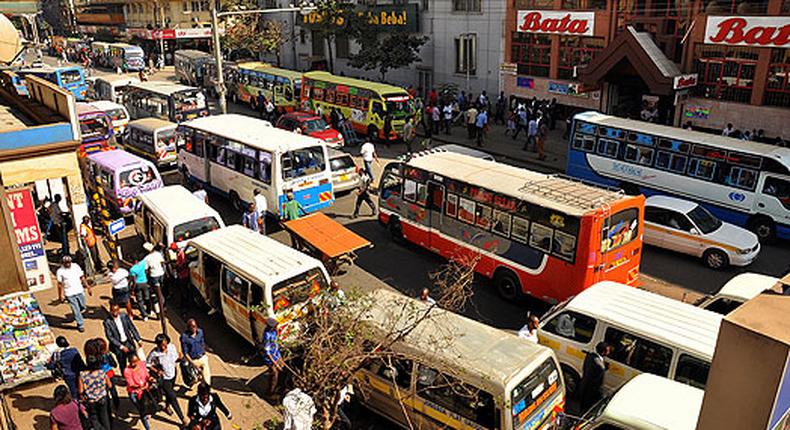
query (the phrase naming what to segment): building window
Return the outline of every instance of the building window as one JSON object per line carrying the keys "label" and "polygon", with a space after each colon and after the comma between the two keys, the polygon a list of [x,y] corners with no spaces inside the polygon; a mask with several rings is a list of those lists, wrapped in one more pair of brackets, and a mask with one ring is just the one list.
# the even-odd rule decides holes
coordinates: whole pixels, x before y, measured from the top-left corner
{"label": "building window", "polygon": [[604,47],[604,40],[600,38],[569,36],[561,36],[560,41],[559,70],[558,78],[563,79],[573,79],[573,68],[579,65],[579,67],[588,65],[598,54]]}
{"label": "building window", "polygon": [[429,6],[430,0],[421,0],[422,9],[423,11],[427,11],[429,10]]}
{"label": "building window", "polygon": [[782,14],[790,14],[790,0],[785,0],[783,4]]}
{"label": "building window", "polygon": [[516,0],[515,4],[517,10],[522,9],[553,9],[553,0]]}
{"label": "building window", "polygon": [[319,33],[313,30],[311,34],[312,50],[312,55],[315,56],[325,57],[325,48],[324,37]]}
{"label": "building window", "polygon": [[188,12],[190,11],[189,6],[189,2],[185,0],[183,0],[182,3],[182,11],[184,12]]}
{"label": "building window", "polygon": [[455,69],[456,73],[460,73],[472,75],[476,75],[476,35],[472,34],[467,35],[463,35],[459,38],[455,38],[455,59],[456,65]]}
{"label": "building window", "polygon": [[736,14],[740,15],[759,14],[765,14],[767,11],[769,0],[750,0],[746,1],[742,0],[710,0],[705,2],[704,13],[709,14]]}
{"label": "building window", "polygon": [[708,98],[745,103],[749,103],[751,99],[754,77],[758,54],[756,49],[748,48],[708,45],[698,45],[696,51],[695,71],[699,74],[699,84],[694,90],[696,95]]}
{"label": "building window", "polygon": [[551,43],[550,36],[516,32],[514,32],[512,38],[512,42],[511,62],[517,63],[517,74],[522,75],[549,77]]}
{"label": "building window", "polygon": [[768,74],[764,104],[773,106],[790,107],[790,49],[773,49]]}
{"label": "building window", "polygon": [[348,37],[339,35],[335,37],[335,54],[336,58],[341,59],[345,59],[349,58],[350,54],[349,41]]}
{"label": "building window", "polygon": [[567,10],[571,10],[575,9],[580,10],[601,10],[606,9],[606,0],[562,0],[562,9]]}
{"label": "building window", "polygon": [[453,0],[453,12],[481,12],[481,0]]}

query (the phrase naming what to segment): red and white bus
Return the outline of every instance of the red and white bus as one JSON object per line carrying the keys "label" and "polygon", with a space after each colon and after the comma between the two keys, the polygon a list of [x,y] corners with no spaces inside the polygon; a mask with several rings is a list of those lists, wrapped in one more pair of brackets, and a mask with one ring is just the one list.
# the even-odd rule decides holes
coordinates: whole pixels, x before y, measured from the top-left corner
{"label": "red and white bus", "polygon": [[622,192],[590,185],[554,175],[547,175],[492,161],[456,153],[432,151],[418,154],[409,160],[390,163],[385,168],[379,188],[380,221],[387,227],[395,239],[405,239],[448,258],[480,255],[475,271],[492,279],[501,296],[510,300],[525,294],[553,303],[563,300],[604,279],[632,285],[637,284],[641,257],[644,196],[626,196]]}

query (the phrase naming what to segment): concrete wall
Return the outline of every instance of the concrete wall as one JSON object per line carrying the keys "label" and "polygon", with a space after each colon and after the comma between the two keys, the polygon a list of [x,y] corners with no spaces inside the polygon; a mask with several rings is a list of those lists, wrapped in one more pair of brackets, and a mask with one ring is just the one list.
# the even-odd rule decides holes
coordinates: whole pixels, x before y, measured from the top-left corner
{"label": "concrete wall", "polygon": [[[786,109],[766,106],[757,106],[700,98],[689,98],[681,111],[681,125],[689,120],[696,126],[722,130],[728,123],[732,123],[736,129],[744,130],[749,129],[764,129],[766,136],[773,138],[777,136],[782,136],[786,139],[790,138],[790,110]],[[686,110],[695,107],[706,108],[710,110],[708,118],[689,118],[685,117]]]}

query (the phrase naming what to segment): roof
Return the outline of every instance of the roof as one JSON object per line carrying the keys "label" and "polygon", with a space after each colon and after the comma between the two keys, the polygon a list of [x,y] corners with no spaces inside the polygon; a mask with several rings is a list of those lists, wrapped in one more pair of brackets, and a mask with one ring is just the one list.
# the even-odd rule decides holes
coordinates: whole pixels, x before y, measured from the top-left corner
{"label": "roof", "polygon": [[577,114],[574,119],[611,127],[638,131],[652,135],[694,143],[707,144],[713,146],[771,158],[776,160],[790,168],[790,149],[762,143],[748,141],[707,133],[673,127],[636,120],[627,119],[592,111]]}
{"label": "roof", "polygon": [[403,88],[387,84],[358,79],[337,76],[327,72],[321,71],[304,72],[304,77],[310,79],[355,87],[367,88],[381,95],[389,94],[408,95],[408,92]]}
{"label": "roof", "polygon": [[284,114],[283,117],[296,119],[297,120],[304,121],[310,119],[317,119],[320,117],[312,113],[294,111]]}
{"label": "roof", "polygon": [[573,216],[581,216],[605,204],[629,197],[620,192],[590,185],[553,175],[543,174],[497,162],[452,152],[430,152],[419,154],[405,164],[429,171],[438,175],[474,184],[495,192],[507,195]]}
{"label": "roof", "polygon": [[140,194],[139,198],[145,204],[154,212],[164,216],[171,220],[176,224],[193,220],[204,217],[212,216],[217,218],[218,222],[223,222],[216,211],[181,185],[173,185],[160,188]]}
{"label": "roof", "polygon": [[739,307],[725,317],[726,321],[748,329],[749,330],[790,346],[790,321],[787,317],[787,313],[790,308],[790,296],[770,294],[760,294]]}
{"label": "roof", "polygon": [[321,262],[286,245],[239,225],[232,225],[192,238],[189,243],[199,248],[240,272],[251,280],[264,284],[269,279],[272,283],[265,286],[269,287],[313,268],[322,266]]}
{"label": "roof", "polygon": [[[429,362],[439,363],[449,367],[463,369],[464,373],[476,376],[479,382],[487,386],[502,385],[528,367],[536,368],[553,354],[547,347],[519,338],[513,334],[487,325],[437,307],[434,307],[423,321],[396,347],[417,352]],[[413,326],[416,320],[423,317],[428,310],[429,305],[386,288],[380,288],[370,293],[371,305],[365,319],[373,324],[379,330],[388,332]]]}
{"label": "roof", "polygon": [[97,100],[95,101],[91,101],[89,104],[100,110],[104,111],[108,111],[114,109],[125,109],[125,107],[121,104],[106,100]]}
{"label": "roof", "polygon": [[133,88],[139,88],[163,94],[172,94],[181,91],[195,90],[200,91],[200,89],[195,87],[183,85],[171,82],[163,81],[147,81],[145,82],[139,82],[129,85]]}
{"label": "roof", "polygon": [[606,416],[634,430],[695,430],[701,408],[705,391],[688,385],[651,374],[644,373],[636,376],[626,383],[614,394],[604,410]]}
{"label": "roof", "polygon": [[125,50],[126,50],[130,49],[134,51],[143,51],[141,47],[137,45],[133,45],[125,43],[113,43],[109,46],[112,48],[121,48]]}
{"label": "roof", "polygon": [[303,73],[301,72],[274,67],[268,63],[256,62],[250,62],[246,63],[240,63],[238,66],[240,70],[248,70],[260,72],[289,78],[290,79],[301,79]]}
{"label": "roof", "polygon": [[140,83],[139,79],[135,77],[124,75],[117,75],[114,74],[101,76],[94,78],[97,80],[102,80],[111,84],[116,84],[121,83],[121,85],[127,85],[136,83]]}
{"label": "roof", "polygon": [[181,126],[189,127],[218,135],[250,145],[260,149],[284,152],[288,150],[321,145],[322,140],[273,127],[268,121],[244,115],[234,114],[224,114],[198,118],[182,123]]}
{"label": "roof", "polygon": [[91,102],[76,102],[75,106],[76,112],[79,115],[87,114],[92,113],[103,113],[102,109],[96,106]]}
{"label": "roof", "polygon": [[742,298],[747,301],[767,290],[771,289],[779,282],[779,278],[755,273],[742,273],[735,276],[725,283],[715,295],[722,295]]}
{"label": "roof", "polygon": [[303,217],[285,222],[284,225],[285,229],[304,239],[308,243],[329,258],[335,258],[371,245],[369,241],[360,236],[321,212],[316,212]]}
{"label": "roof", "polygon": [[126,166],[138,164],[151,164],[149,161],[130,153],[120,149],[113,149],[115,150],[103,151],[98,151],[87,155],[87,157],[98,164],[105,166],[111,169],[116,170]]}
{"label": "roof", "polygon": [[475,149],[464,145],[456,144],[443,144],[432,149],[441,150],[463,154],[483,159],[495,161],[495,158],[490,154],[486,152]]}
{"label": "roof", "polygon": [[715,349],[719,329],[723,316],[719,314],[653,293],[610,281],[602,281],[586,289],[570,300],[565,309],[578,311],[591,317],[604,319],[622,327],[628,327],[657,341],[678,347],[710,360]]}
{"label": "roof", "polygon": [[687,213],[699,206],[697,203],[682,199],[666,196],[656,195],[647,198],[645,201],[645,206],[649,206]]}
{"label": "roof", "polygon": [[177,124],[158,118],[153,117],[144,118],[135,120],[129,122],[127,127],[132,127],[140,129],[147,131],[153,131],[162,128],[166,127],[170,127],[174,128],[177,127]]}
{"label": "roof", "polygon": [[632,27],[628,26],[627,31],[633,36],[636,41],[648,55],[651,61],[664,77],[673,78],[681,74],[680,70],[675,63],[668,59],[662,50],[657,46],[650,33],[646,32],[638,32]]}
{"label": "roof", "polygon": [[212,59],[212,55],[203,51],[189,49],[179,50],[175,51],[175,56],[183,56],[191,58],[202,58],[207,57],[208,59]]}

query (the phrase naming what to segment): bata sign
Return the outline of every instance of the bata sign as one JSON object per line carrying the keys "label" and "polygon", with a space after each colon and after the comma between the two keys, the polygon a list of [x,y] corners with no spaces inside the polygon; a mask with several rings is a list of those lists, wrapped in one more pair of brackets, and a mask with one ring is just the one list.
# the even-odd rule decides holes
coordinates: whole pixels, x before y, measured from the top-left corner
{"label": "bata sign", "polygon": [[592,36],[594,32],[594,12],[574,12],[552,11],[519,10],[517,17],[517,31],[531,33],[556,34],[583,36]]}
{"label": "bata sign", "polygon": [[719,16],[707,18],[705,34],[705,43],[715,44],[772,47],[790,47],[790,17],[786,16],[760,17],[748,17]]}

